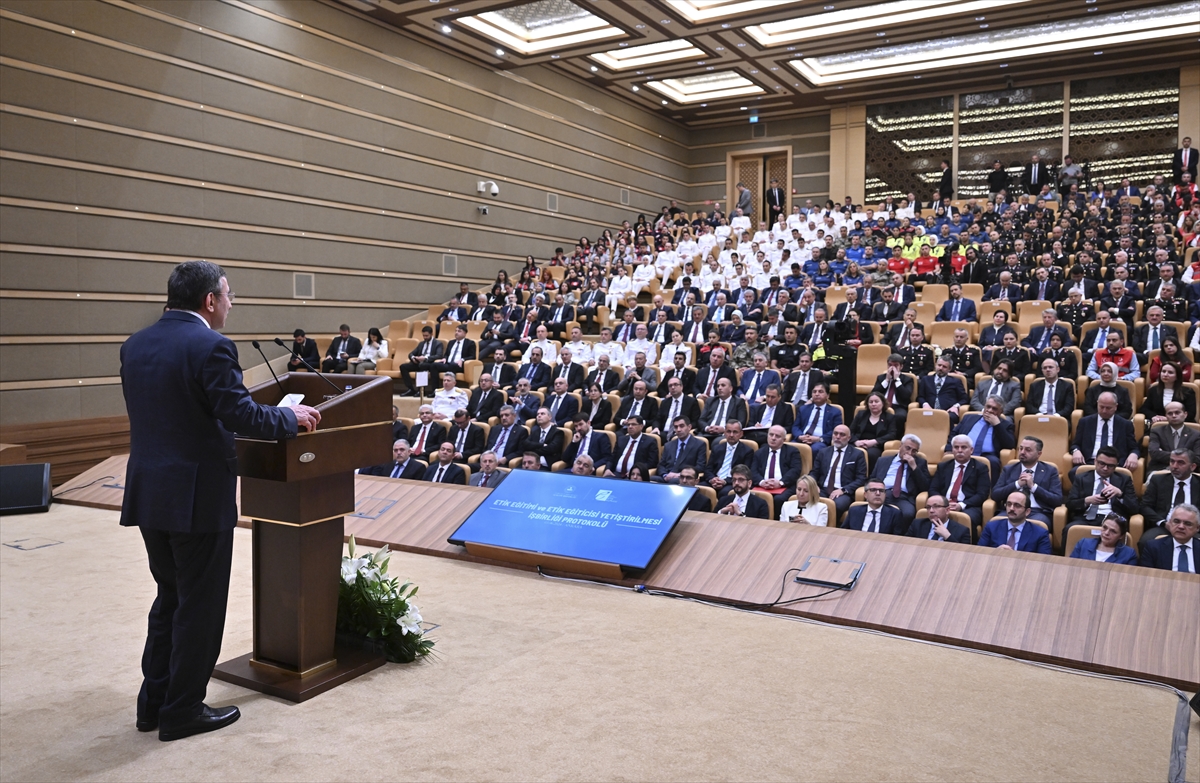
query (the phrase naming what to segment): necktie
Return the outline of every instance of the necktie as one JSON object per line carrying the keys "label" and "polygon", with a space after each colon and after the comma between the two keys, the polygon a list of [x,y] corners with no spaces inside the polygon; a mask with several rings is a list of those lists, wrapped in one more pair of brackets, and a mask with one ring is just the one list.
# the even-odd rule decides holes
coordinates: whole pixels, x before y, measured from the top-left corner
{"label": "necktie", "polygon": [[547,431],[544,429],[539,429],[539,443],[544,445],[547,435]]}
{"label": "necktie", "polygon": [[629,472],[630,463],[636,450],[638,439],[630,439],[628,443],[625,451],[618,466],[618,474],[625,475]]}
{"label": "necktie", "polygon": [[839,469],[842,456],[842,448],[837,448],[826,483],[826,495],[831,494],[835,487],[837,473]]}
{"label": "necktie", "polygon": [[1173,506],[1177,506],[1185,503],[1186,501],[1185,485],[1183,481],[1177,481],[1177,490],[1173,502]]}
{"label": "necktie", "polygon": [[679,466],[679,462],[681,457],[682,451],[686,444],[686,440],[679,440],[677,443],[677,451],[675,460],[677,469]]}
{"label": "necktie", "polygon": [[701,332],[701,327],[700,323],[693,322],[693,326],[691,332],[691,342],[696,343],[700,342],[702,337]]}
{"label": "necktie", "polygon": [[1048,415],[1054,413],[1054,390],[1055,382],[1046,384],[1045,393],[1041,413]]}
{"label": "necktie", "polygon": [[562,400],[560,396],[555,395],[555,399],[551,406],[550,411],[552,415],[556,416],[560,405]]}
{"label": "necktie", "polygon": [[1103,328],[1098,331],[1096,340],[1093,346],[1093,350],[1099,350],[1106,345],[1107,328]]}
{"label": "necktie", "polygon": [[1178,572],[1189,573],[1191,569],[1190,570],[1187,558],[1187,546],[1179,543],[1178,548],[1179,551],[1177,559],[1176,570]]}
{"label": "necktie", "polygon": [[570,365],[565,363],[561,365],[559,377],[565,379],[569,377],[569,373]]}
{"label": "necktie", "polygon": [[679,417],[681,410],[681,398],[675,398],[671,405],[670,413],[666,421],[668,422],[672,422]]}
{"label": "necktie", "polygon": [[1153,329],[1151,349],[1160,349],[1159,338],[1159,327],[1154,325]]}
{"label": "necktie", "polygon": [[936,387],[935,396],[935,403],[938,403],[940,400],[940,394],[942,390],[944,382],[944,379],[940,377],[935,377],[935,389]]}
{"label": "necktie", "polygon": [[416,442],[414,449],[414,453],[424,453],[424,448],[426,436],[428,432],[429,426],[423,424],[421,427],[421,431]]}
{"label": "necktie", "polygon": [[445,466],[440,466],[435,476],[433,483],[441,483],[446,469]]}
{"label": "necktie", "polygon": [[480,481],[479,486],[486,487],[490,478],[490,474],[484,473],[481,477]]}
{"label": "necktie", "polygon": [[895,392],[896,384],[890,378],[888,382],[887,401],[890,407],[895,405]]}
{"label": "necktie", "polygon": [[1038,351],[1042,350],[1046,346],[1050,333],[1049,329],[1044,329],[1038,343]]}
{"label": "necktie", "polygon": [[642,401],[638,400],[635,398],[631,406],[630,416],[640,415],[640,409],[642,405]]}
{"label": "necktie", "polygon": [[582,438],[579,445],[577,452],[580,455],[589,453],[589,448],[590,432]]}
{"label": "necktie", "polygon": [[1101,439],[1100,443],[1101,447],[1110,445],[1109,421],[1104,419],[1101,434]]}
{"label": "necktie", "polygon": [[531,322],[527,320],[523,329],[521,341],[528,341],[528,338],[531,326]]}
{"label": "necktie", "polygon": [[659,343],[663,342],[663,324],[656,325],[656,330],[655,334],[654,341]]}
{"label": "necktie", "polygon": [[[898,498],[901,496],[903,488],[903,477],[906,464],[905,462],[901,461],[898,466],[892,490],[892,494],[894,498]],[[896,459],[900,459],[897,455]]]}
{"label": "necktie", "polygon": [[869,522],[865,532],[876,532],[878,524],[877,525],[877,520],[878,510],[871,510],[871,519]]}
{"label": "necktie", "polygon": [[955,300],[952,313],[952,321],[958,321],[960,312],[960,300]]}
{"label": "necktie", "polygon": [[1046,282],[1040,282],[1039,293],[1039,300],[1046,300]]}
{"label": "necktie", "polygon": [[705,391],[705,396],[712,396],[715,383],[718,376],[718,372],[710,367],[708,380]]}
{"label": "necktie", "polygon": [[961,464],[957,466],[957,473],[950,492],[950,500],[954,502],[958,502],[964,478],[966,464]]}
{"label": "necktie", "polygon": [[736,445],[730,445],[727,441],[725,456],[720,470],[717,476],[723,479],[728,479],[731,473],[732,464],[736,453]]}
{"label": "necktie", "polygon": [[814,327],[812,338],[810,342],[810,346],[816,346],[820,343],[823,326],[819,324]]}
{"label": "necktie", "polygon": [[768,468],[767,478],[776,478],[777,453],[776,449],[770,452]]}
{"label": "necktie", "polygon": [[563,308],[559,307],[556,311],[553,321],[560,324],[563,320],[562,315],[563,317]]}
{"label": "necktie", "polygon": [[761,372],[756,372],[753,380],[749,388],[748,398],[753,401],[757,396],[757,389],[761,379]]}
{"label": "necktie", "polygon": [[450,359],[450,363],[457,363],[461,353],[462,343],[461,341],[456,341],[453,348]]}
{"label": "necktie", "polygon": [[980,454],[984,454],[984,445],[991,427],[991,426],[981,419],[979,420],[984,424],[980,429],[974,445],[974,451]]}
{"label": "necktie", "polygon": [[1008,547],[1015,550],[1017,547],[1017,527],[1010,527],[1009,535],[1006,543]]}
{"label": "necktie", "polygon": [[390,475],[391,478],[399,478],[402,471],[402,467],[400,463],[395,463],[393,470]]}
{"label": "necktie", "polygon": [[[810,419],[809,425],[806,431],[805,435],[813,435],[821,413],[821,406],[814,406]],[[838,453],[840,454],[840,449]]]}
{"label": "necktie", "polygon": [[799,376],[794,397],[792,401],[794,405],[798,405],[806,399],[807,373],[802,371]]}
{"label": "necktie", "polygon": [[1000,297],[1000,301],[1006,301],[1008,297],[1007,296],[1008,290],[1007,292],[1007,287],[1002,287]]}
{"label": "necktie", "polygon": [[459,429],[459,432],[455,442],[455,448],[456,452],[462,453],[467,433],[467,429]]}
{"label": "necktie", "polygon": [[505,453],[504,447],[509,434],[509,428],[503,428],[500,432],[495,445],[495,451],[499,456],[503,457]]}

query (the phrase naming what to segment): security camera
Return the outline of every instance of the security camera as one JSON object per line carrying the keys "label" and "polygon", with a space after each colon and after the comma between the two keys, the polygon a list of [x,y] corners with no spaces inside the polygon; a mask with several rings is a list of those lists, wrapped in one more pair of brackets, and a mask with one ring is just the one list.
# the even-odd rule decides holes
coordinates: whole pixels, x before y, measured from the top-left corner
{"label": "security camera", "polygon": [[492,183],[490,187],[490,195],[493,197],[498,197],[500,193],[500,190],[497,184]]}
{"label": "security camera", "polygon": [[500,190],[498,184],[493,181],[479,181],[477,187],[477,193],[489,193],[494,198],[499,196]]}
{"label": "security camera", "polygon": [[485,216],[489,214],[489,207],[484,205],[480,205],[476,207],[478,211],[481,216]]}

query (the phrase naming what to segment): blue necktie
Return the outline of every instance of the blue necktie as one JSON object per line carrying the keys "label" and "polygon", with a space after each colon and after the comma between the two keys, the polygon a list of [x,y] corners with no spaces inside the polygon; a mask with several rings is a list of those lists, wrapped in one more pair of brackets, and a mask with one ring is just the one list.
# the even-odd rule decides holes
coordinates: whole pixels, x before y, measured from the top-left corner
{"label": "blue necktie", "polygon": [[951,321],[959,321],[960,305],[960,300],[956,300],[953,309],[952,317]]}

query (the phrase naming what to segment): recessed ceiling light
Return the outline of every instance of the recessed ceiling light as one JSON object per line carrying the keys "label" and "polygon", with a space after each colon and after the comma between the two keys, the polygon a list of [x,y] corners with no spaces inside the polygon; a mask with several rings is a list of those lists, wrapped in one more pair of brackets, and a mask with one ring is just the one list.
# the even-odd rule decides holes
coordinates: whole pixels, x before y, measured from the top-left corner
{"label": "recessed ceiling light", "polygon": [[505,53],[503,49],[496,48],[495,53],[498,57],[503,57]]}
{"label": "recessed ceiling light", "polygon": [[719,51],[725,51],[725,47],[719,46],[717,47],[715,47],[715,51],[721,52]]}
{"label": "recessed ceiling light", "polygon": [[1000,68],[1007,68],[1008,66],[1008,64],[1007,63],[999,65]]}
{"label": "recessed ceiling light", "polygon": [[877,37],[883,37],[887,34],[884,32],[878,32],[876,33]]}
{"label": "recessed ceiling light", "polygon": [[795,51],[796,47],[794,46],[789,46],[788,48],[787,46],[787,51]]}
{"label": "recessed ceiling light", "polygon": [[724,23],[720,26],[725,29],[731,28],[729,27],[732,26],[728,23]]}
{"label": "recessed ceiling light", "polygon": [[823,7],[827,11],[834,10],[835,6],[833,5],[827,5]]}
{"label": "recessed ceiling light", "polygon": [[589,67],[592,72],[598,72],[598,67],[593,65],[593,66]]}
{"label": "recessed ceiling light", "polygon": [[707,65],[706,70],[710,71],[714,70],[714,66],[708,66]]}
{"label": "recessed ceiling light", "polygon": [[664,25],[670,24],[672,20],[668,19],[662,19],[660,23]]}
{"label": "recessed ceiling light", "polygon": [[743,106],[739,108],[741,109],[739,110],[744,111],[748,110],[748,108],[749,107]]}
{"label": "recessed ceiling light", "polygon": [[441,30],[444,34],[448,34],[452,32],[452,28],[448,25],[442,25]]}
{"label": "recessed ceiling light", "polygon": [[644,73],[645,72],[640,70],[635,72],[638,75],[643,75]]}
{"label": "recessed ceiling light", "polygon": [[749,70],[751,74],[756,74],[760,72],[756,69]]}
{"label": "recessed ceiling light", "polygon": [[556,54],[552,54],[551,57],[551,59],[559,59],[560,55]]}
{"label": "recessed ceiling light", "polygon": [[706,61],[699,61],[698,60],[697,65],[706,65]]}
{"label": "recessed ceiling light", "polygon": [[989,24],[985,23],[979,25],[980,30],[981,29],[987,29],[989,28]]}
{"label": "recessed ceiling light", "polygon": [[773,71],[777,71],[779,70],[779,66],[775,66],[770,69]]}
{"label": "recessed ceiling light", "polygon": [[617,45],[620,47],[627,47],[629,44],[626,42],[622,42]]}
{"label": "recessed ceiling light", "polygon": [[1103,53],[1102,49],[1101,51],[1096,51],[1095,50],[1094,55],[1098,56],[1103,54]]}
{"label": "recessed ceiling light", "polygon": [[977,21],[984,21],[986,18],[986,16],[978,16],[974,18]]}
{"label": "recessed ceiling light", "polygon": [[645,24],[637,24],[636,26],[635,24],[635,29],[643,29],[645,28]]}
{"label": "recessed ceiling light", "polygon": [[745,43],[738,43],[737,46],[738,47],[740,48],[745,46]]}
{"label": "recessed ceiling light", "polygon": [[457,13],[460,9],[456,7],[452,7],[447,10],[451,13]]}
{"label": "recessed ceiling light", "polygon": [[631,89],[633,90],[631,91],[637,92],[640,90],[639,86],[635,85],[633,85]]}
{"label": "recessed ceiling light", "polygon": [[663,105],[667,105],[668,103],[668,101],[666,100],[662,100],[661,103]]}

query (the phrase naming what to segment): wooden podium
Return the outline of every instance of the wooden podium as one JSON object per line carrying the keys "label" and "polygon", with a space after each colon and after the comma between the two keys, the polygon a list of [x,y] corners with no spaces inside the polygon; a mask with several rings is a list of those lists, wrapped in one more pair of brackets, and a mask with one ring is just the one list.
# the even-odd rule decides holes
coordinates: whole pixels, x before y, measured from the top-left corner
{"label": "wooden podium", "polygon": [[238,466],[241,479],[241,513],[253,522],[253,652],[217,665],[213,677],[299,703],[384,664],[384,655],[335,644],[340,565],[344,538],[344,516],[355,511],[354,468],[387,460],[391,450],[392,379],[377,376],[329,375],[341,392],[313,373],[289,373],[280,377],[283,389],[273,381],[249,389],[255,402],[275,406],[286,392],[304,394],[303,404],[318,408],[323,416],[317,431],[282,440],[237,439]]}

